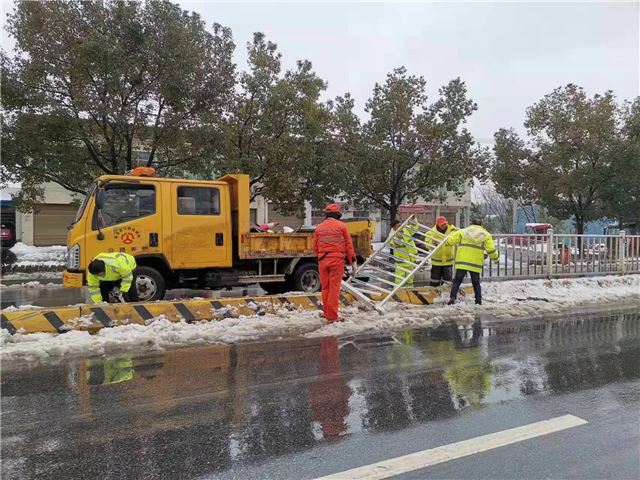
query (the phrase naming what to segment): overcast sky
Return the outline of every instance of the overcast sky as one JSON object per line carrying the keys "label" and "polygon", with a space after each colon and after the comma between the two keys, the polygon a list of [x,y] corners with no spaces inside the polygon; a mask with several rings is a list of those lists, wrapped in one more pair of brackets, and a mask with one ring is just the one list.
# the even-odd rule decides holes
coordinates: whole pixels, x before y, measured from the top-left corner
{"label": "overcast sky", "polygon": [[435,96],[439,87],[458,75],[466,82],[471,96],[480,107],[469,122],[470,131],[481,141],[489,141],[497,128],[513,126],[522,131],[525,108],[556,87],[571,82],[583,86],[591,94],[613,90],[619,98],[631,99],[640,93],[640,2],[566,3],[504,3],[500,2],[474,3],[313,3],[307,2],[285,3],[228,3],[183,1],[182,8],[199,12],[210,27],[216,21],[232,28],[237,47],[237,58],[240,68],[245,66],[245,45],[255,31],[262,31],[279,46],[286,66],[293,66],[298,58],[311,60],[318,74],[328,82],[328,98],[351,91],[361,112],[376,80],[380,81],[396,66],[405,65],[411,73],[422,75],[426,78],[430,95]]}

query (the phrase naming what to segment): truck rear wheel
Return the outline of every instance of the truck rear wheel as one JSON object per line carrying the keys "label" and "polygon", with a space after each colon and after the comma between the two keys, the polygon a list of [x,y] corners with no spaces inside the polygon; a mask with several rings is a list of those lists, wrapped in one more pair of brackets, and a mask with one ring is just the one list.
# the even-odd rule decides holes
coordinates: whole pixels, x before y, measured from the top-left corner
{"label": "truck rear wheel", "polygon": [[164,298],[166,291],[166,283],[164,277],[154,268],[146,266],[140,266],[135,269],[136,281],[136,287],[139,301],[143,302],[159,300]]}
{"label": "truck rear wheel", "polygon": [[291,290],[296,291],[301,291],[307,293],[315,293],[321,290],[320,278],[317,263],[305,263],[296,269],[291,279]]}

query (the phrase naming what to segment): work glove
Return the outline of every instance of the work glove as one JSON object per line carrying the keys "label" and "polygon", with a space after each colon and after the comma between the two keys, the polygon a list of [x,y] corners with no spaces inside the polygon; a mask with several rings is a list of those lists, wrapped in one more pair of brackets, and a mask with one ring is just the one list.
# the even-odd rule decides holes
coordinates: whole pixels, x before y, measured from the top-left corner
{"label": "work glove", "polygon": [[116,287],[112,289],[112,294],[115,299],[120,303],[126,303],[124,299],[122,291],[118,288]]}
{"label": "work glove", "polygon": [[351,267],[351,273],[350,271],[351,276],[355,278],[355,276],[358,266],[357,267],[357,262],[354,261]]}

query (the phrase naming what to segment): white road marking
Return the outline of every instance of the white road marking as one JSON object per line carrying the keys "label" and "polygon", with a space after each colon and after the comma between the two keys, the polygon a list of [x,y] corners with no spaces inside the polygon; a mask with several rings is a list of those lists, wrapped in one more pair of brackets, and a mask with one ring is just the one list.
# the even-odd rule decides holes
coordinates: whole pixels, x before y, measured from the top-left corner
{"label": "white road marking", "polygon": [[565,415],[559,417],[522,426],[426,450],[326,476],[317,478],[316,480],[353,480],[362,479],[373,480],[384,479],[437,464],[512,444],[589,423],[585,420],[572,415]]}

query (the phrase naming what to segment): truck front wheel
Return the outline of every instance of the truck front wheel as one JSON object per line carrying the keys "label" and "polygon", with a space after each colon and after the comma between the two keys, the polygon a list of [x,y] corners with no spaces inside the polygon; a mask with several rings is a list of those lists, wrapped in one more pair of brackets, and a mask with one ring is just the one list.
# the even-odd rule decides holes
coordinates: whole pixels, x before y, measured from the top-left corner
{"label": "truck front wheel", "polygon": [[296,269],[291,279],[291,289],[294,291],[301,291],[307,293],[315,293],[321,290],[320,278],[317,263],[305,263]]}
{"label": "truck front wheel", "polygon": [[146,266],[140,266],[135,269],[136,281],[136,285],[139,301],[144,302],[159,300],[163,299],[166,291],[166,283],[164,277],[154,268]]}

